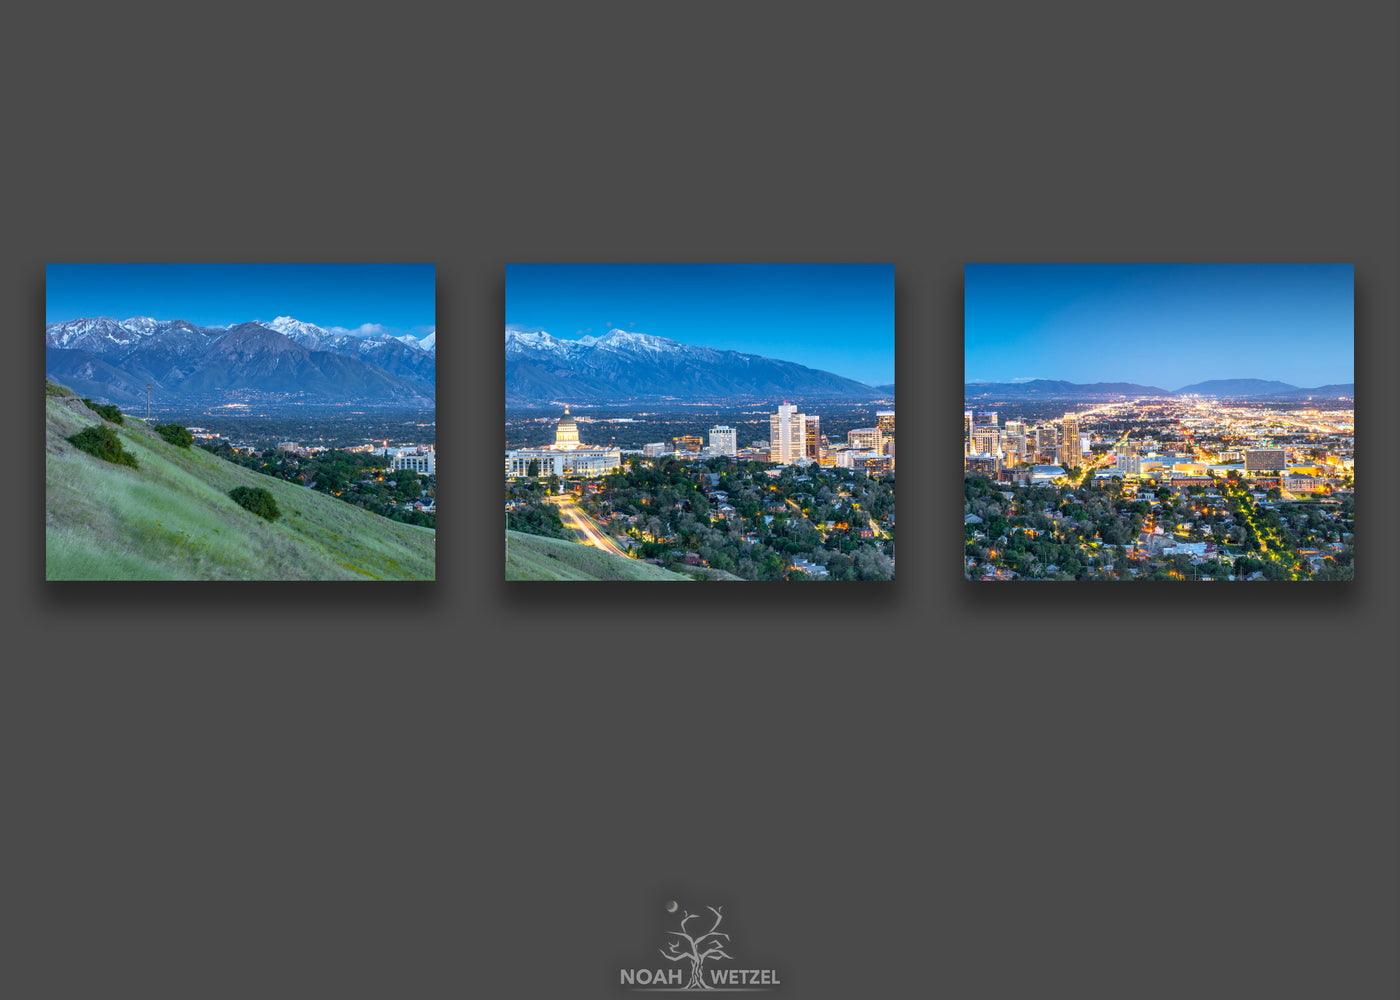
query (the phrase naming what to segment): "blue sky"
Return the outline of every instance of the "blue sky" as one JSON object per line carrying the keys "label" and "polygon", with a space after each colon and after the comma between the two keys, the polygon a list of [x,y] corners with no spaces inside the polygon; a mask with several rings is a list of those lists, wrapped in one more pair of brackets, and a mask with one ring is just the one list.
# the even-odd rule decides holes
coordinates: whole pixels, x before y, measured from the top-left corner
{"label": "blue sky", "polygon": [[103,315],[121,320],[144,315],[161,320],[183,319],[200,326],[226,326],[233,323],[289,316],[315,325],[363,334],[382,331],[392,334],[425,332],[435,327],[435,266],[431,264],[48,264],[46,270],[46,323]]}
{"label": "blue sky", "polygon": [[1209,379],[1252,378],[1275,379],[1303,387],[1354,382],[1354,301],[1352,264],[969,264],[965,266],[965,380],[1006,381],[1041,378],[1078,382],[1129,381],[1171,390]]}
{"label": "blue sky", "polygon": [[894,382],[894,267],[888,264],[508,264],[506,272],[506,320],[508,328],[542,331],[570,341],[586,335],[601,336],[613,328],[665,337],[688,344],[752,353],[795,362],[876,386]]}

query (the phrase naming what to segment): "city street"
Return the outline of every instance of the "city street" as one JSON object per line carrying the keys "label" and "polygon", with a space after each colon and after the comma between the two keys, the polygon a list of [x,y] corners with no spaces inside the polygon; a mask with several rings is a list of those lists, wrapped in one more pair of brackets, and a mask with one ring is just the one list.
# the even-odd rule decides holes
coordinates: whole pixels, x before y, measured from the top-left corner
{"label": "city street", "polygon": [[599,525],[580,509],[575,503],[572,497],[565,495],[552,495],[547,498],[549,502],[557,506],[563,524],[580,535],[579,541],[615,555],[627,557],[627,553],[609,536],[603,532]]}

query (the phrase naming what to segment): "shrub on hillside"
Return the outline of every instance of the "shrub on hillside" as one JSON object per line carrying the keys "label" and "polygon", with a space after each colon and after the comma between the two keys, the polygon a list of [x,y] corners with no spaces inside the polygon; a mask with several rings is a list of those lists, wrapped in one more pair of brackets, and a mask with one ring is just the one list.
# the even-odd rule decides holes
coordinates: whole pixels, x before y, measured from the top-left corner
{"label": "shrub on hillside", "polygon": [[116,406],[112,405],[94,403],[91,399],[83,398],[82,401],[90,410],[97,413],[105,419],[119,425],[125,423],[120,409]]}
{"label": "shrub on hillside", "polygon": [[110,428],[103,425],[92,425],[67,438],[70,443],[84,451],[106,461],[137,468],[137,461],[133,455],[125,451],[119,438]]}
{"label": "shrub on hillside", "polygon": [[186,427],[172,423],[154,426],[154,431],[170,444],[185,448],[189,448],[193,442],[192,434]]}
{"label": "shrub on hillside", "polygon": [[249,511],[270,521],[274,521],[281,516],[274,497],[269,491],[261,487],[253,488],[241,486],[228,491],[230,498]]}
{"label": "shrub on hillside", "polygon": [[63,397],[68,397],[76,395],[71,390],[64,386],[51,382],[46,379],[45,386],[46,396]]}

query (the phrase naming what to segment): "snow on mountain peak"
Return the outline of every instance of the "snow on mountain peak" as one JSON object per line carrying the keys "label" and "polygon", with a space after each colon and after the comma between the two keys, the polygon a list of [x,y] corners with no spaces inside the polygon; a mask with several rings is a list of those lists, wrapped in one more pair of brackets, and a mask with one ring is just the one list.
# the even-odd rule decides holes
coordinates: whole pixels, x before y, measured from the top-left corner
{"label": "snow on mountain peak", "polygon": [[648,334],[618,329],[613,329],[597,341],[598,347],[637,349],[644,350],[652,353],[681,351],[686,349],[686,345],[666,338]]}
{"label": "snow on mountain peak", "polygon": [[409,347],[431,353],[435,346],[435,328],[421,338],[410,335],[404,335],[393,338]]}
{"label": "snow on mountain peak", "polygon": [[313,334],[322,335],[326,332],[321,328],[313,324],[305,323],[289,316],[280,316],[271,321],[260,324],[290,337],[293,334]]}
{"label": "snow on mountain peak", "polygon": [[567,356],[590,350],[601,350],[642,352],[653,356],[687,350],[686,345],[658,336],[617,329],[612,329],[601,337],[586,335],[575,340],[557,338],[543,331],[524,331],[507,329],[506,342],[508,352],[537,352],[546,351]]}

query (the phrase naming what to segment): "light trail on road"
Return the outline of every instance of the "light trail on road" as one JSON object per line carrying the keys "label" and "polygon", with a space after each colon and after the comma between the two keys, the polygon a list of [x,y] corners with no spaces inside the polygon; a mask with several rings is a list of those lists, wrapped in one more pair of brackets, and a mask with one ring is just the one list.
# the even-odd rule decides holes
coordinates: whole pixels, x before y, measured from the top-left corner
{"label": "light trail on road", "polygon": [[606,535],[592,519],[577,507],[571,497],[563,496],[552,496],[547,499],[559,508],[561,519],[565,525],[583,536],[582,544],[587,544],[612,554],[627,558],[627,553],[618,546],[610,537]]}

